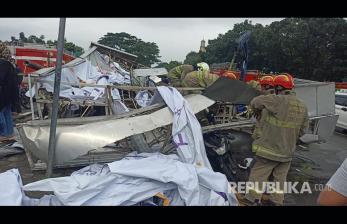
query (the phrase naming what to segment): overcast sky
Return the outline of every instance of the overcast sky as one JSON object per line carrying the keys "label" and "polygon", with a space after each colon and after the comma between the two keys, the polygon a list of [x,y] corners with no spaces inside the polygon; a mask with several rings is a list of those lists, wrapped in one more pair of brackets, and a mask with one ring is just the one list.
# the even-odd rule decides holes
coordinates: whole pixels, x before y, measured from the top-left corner
{"label": "overcast sky", "polygon": [[[272,22],[281,20],[283,18],[67,18],[65,35],[67,40],[81,46],[87,50],[91,41],[95,42],[101,37],[108,32],[126,32],[135,36],[147,42],[156,42],[160,50],[161,60],[167,62],[171,60],[183,61],[187,53],[191,51],[198,51],[200,45],[200,41],[204,38],[205,40],[217,38],[218,34],[223,34],[233,28],[233,24],[242,22],[246,19],[251,20],[253,24],[259,23],[264,25],[268,25]],[[32,34],[37,36],[44,35],[46,40],[51,39],[57,39],[59,18],[0,18],[0,40],[10,40],[11,35],[18,38],[20,32],[24,32],[27,37]]]}

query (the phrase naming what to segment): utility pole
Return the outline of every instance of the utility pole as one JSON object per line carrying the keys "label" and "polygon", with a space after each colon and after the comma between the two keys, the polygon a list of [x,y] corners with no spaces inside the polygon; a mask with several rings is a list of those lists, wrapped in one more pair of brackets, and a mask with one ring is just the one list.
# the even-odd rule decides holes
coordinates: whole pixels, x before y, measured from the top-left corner
{"label": "utility pole", "polygon": [[54,161],[55,157],[56,139],[56,128],[58,115],[59,101],[60,87],[61,75],[63,55],[64,44],[64,40],[65,28],[66,18],[60,18],[59,27],[58,39],[57,46],[57,53],[55,74],[54,89],[53,98],[52,113],[50,127],[49,143],[48,150],[48,157],[46,175],[47,177],[51,177],[53,169]]}

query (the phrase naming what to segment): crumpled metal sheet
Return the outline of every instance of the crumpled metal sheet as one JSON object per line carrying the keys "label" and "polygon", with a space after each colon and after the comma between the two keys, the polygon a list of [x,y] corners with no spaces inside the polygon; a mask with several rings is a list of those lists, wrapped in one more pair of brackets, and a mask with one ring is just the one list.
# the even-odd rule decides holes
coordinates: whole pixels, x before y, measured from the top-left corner
{"label": "crumpled metal sheet", "polygon": [[[56,132],[56,144],[55,163],[60,164],[74,159],[79,156],[87,154],[91,150],[99,148],[133,135],[140,134],[161,127],[171,124],[173,120],[173,115],[169,108],[166,107],[147,115],[130,117],[114,120],[107,120],[76,126],[58,125]],[[44,126],[32,126],[29,124],[24,124],[18,128],[24,147],[28,150],[35,156],[43,161],[47,161],[48,152],[49,132],[50,127]],[[197,113],[214,104],[214,101],[202,95],[189,95],[185,97],[194,113]]]}
{"label": "crumpled metal sheet", "polygon": [[233,80],[225,77],[221,77],[216,81],[203,92],[203,95],[208,97],[209,98],[217,101],[228,102],[235,104],[244,104],[248,105],[253,98],[261,94],[260,93],[260,92],[244,82],[243,82],[239,80]]}

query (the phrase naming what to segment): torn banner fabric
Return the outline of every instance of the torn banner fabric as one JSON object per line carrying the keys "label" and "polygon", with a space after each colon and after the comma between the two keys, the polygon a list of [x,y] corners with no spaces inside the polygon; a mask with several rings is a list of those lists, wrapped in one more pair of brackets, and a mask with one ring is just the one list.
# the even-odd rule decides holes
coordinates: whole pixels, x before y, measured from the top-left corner
{"label": "torn banner fabric", "polygon": [[138,154],[135,152],[130,154],[122,160],[111,163],[104,166],[95,164],[74,172],[71,176],[47,179],[28,184],[24,186],[24,190],[29,191],[53,191],[56,197],[65,205],[133,205],[151,198],[160,192],[170,199],[170,205],[237,205],[237,201],[226,178],[223,174],[214,172],[204,167],[198,167],[192,164],[182,163],[176,155],[165,155],[158,153],[144,153]]}
{"label": "torn banner fabric", "polygon": [[23,196],[21,188],[22,183],[18,169],[12,169],[0,174],[0,205],[4,205],[13,206],[18,205],[16,206],[22,205]]}
{"label": "torn banner fabric", "polygon": [[20,205],[27,206],[57,206],[63,204],[58,200],[56,196],[52,195],[44,195],[42,198],[38,199],[27,197],[24,193],[23,189],[22,180],[18,169],[11,169],[5,172],[0,173],[0,206],[22,206]]}
{"label": "torn banner fabric", "polygon": [[174,117],[173,122],[172,132],[173,140],[177,148],[177,151],[182,161],[184,162],[206,167],[212,170],[212,168],[207,157],[200,124],[194,114],[187,101],[183,97],[176,89],[171,87],[159,86],[158,90],[167,105],[173,113]]}

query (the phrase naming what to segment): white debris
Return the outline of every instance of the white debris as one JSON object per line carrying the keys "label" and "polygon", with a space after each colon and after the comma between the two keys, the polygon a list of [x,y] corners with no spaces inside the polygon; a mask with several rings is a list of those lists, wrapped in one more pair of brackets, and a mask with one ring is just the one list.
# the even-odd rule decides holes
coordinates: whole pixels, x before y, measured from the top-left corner
{"label": "white debris", "polygon": [[173,140],[176,145],[178,153],[180,157],[184,162],[206,167],[212,169],[206,154],[205,147],[203,139],[201,127],[193,112],[188,103],[183,97],[176,89],[171,87],[159,86],[158,90],[165,102],[174,114],[173,124],[172,131]]}
{"label": "white debris", "polygon": [[17,206],[22,205],[23,195],[22,188],[21,190],[22,184],[22,182],[18,169],[12,169],[0,174],[0,205]]}
{"label": "white debris", "polygon": [[142,153],[140,154],[132,153],[122,160],[111,163],[104,166],[95,164],[84,168],[75,172],[69,177],[50,178],[25,185],[23,190],[30,191],[53,191],[55,195],[64,205],[134,205],[140,202],[151,198],[158,193],[162,193],[168,197],[171,201],[170,205],[237,205],[237,201],[231,190],[225,175],[216,173],[209,169],[181,162],[177,156],[173,155],[165,155],[157,153]]}
{"label": "white debris", "polygon": [[0,205],[3,206],[47,206],[53,205],[57,206],[62,204],[55,195],[46,195],[39,199],[31,198],[28,197],[24,194],[22,180],[18,169],[11,169],[3,173],[0,173]]}

